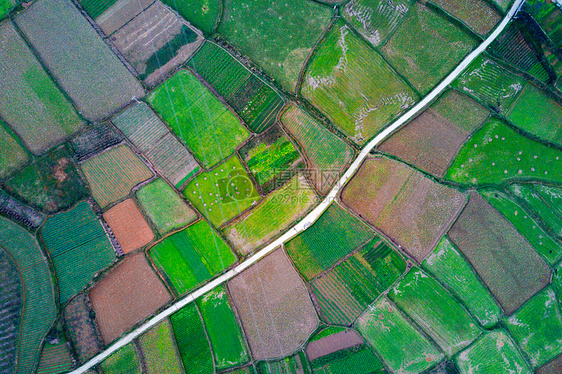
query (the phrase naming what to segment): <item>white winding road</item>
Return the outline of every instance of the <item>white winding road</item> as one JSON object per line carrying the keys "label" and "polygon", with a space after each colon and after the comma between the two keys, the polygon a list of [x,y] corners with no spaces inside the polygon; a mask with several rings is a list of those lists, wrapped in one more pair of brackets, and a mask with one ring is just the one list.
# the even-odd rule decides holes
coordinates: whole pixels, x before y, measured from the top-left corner
{"label": "white winding road", "polygon": [[472,52],[438,85],[424,98],[380,133],[365,146],[335,186],[321,203],[298,223],[276,240],[253,255],[237,266],[181,299],[148,320],[143,325],[124,335],[100,353],[81,366],[70,373],[75,374],[81,374],[102,362],[113,353],[131,342],[149,329],[185,306],[216,287],[229,280],[242,271],[252,265],[281,245],[306,229],[317,220],[335,198],[373,148],[379,144],[391,134],[419,113],[445,90],[462,72],[475,59],[497,38],[517,12],[525,0],[516,0],[508,13],[487,39],[483,42]]}

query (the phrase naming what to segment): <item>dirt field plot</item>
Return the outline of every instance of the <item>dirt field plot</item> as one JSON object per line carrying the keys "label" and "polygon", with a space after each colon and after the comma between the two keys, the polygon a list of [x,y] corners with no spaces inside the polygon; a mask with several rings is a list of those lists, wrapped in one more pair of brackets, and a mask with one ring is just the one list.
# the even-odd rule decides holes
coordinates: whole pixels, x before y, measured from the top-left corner
{"label": "dirt field plot", "polygon": [[362,338],[355,330],[349,329],[343,329],[340,331],[335,331],[329,335],[330,328],[327,328],[312,338],[306,347],[306,353],[309,360],[313,361],[317,359],[334,353],[343,350],[354,347],[365,344]]}
{"label": "dirt field plot", "polygon": [[264,3],[260,0],[226,0],[224,4],[224,13],[217,32],[222,35],[243,54],[248,56],[287,90],[294,91],[301,71],[308,56],[330,22],[331,14],[329,8],[314,2],[303,0],[276,0]]}
{"label": "dirt field plot", "polygon": [[92,309],[87,295],[83,294],[79,294],[68,303],[64,311],[64,319],[66,326],[66,330],[75,350],[77,357],[80,362],[85,362],[99,352],[102,348],[101,342],[98,338],[99,333],[97,330],[96,325],[91,315]]}
{"label": "dirt field plot", "polygon": [[487,328],[494,326],[501,319],[501,309],[490,293],[481,283],[471,266],[457,250],[448,238],[444,237],[431,255],[424,260],[422,266],[427,270],[438,280],[447,286],[464,304],[481,325]]}
{"label": "dirt field plot", "polygon": [[418,2],[412,9],[400,28],[396,32],[382,50],[390,64],[406,77],[419,92],[424,95],[448,74],[460,61],[466,55],[478,44],[476,40],[459,28],[444,19]]}
{"label": "dirt field plot", "polygon": [[35,374],[49,374],[69,372],[73,365],[71,354],[66,342],[63,340],[61,343],[53,344],[46,342],[43,348],[40,361]]}
{"label": "dirt field plot", "polygon": [[11,130],[9,130],[5,123],[0,120],[0,178],[5,178],[29,161],[29,157],[24,147],[22,147],[16,139]]}
{"label": "dirt field plot", "polygon": [[420,263],[433,250],[449,226],[456,218],[466,202],[466,197],[458,191],[436,183],[414,169],[396,161],[382,157],[367,159],[353,178],[341,193],[341,198],[344,204],[349,207],[367,221],[392,238],[398,245]]}
{"label": "dirt field plot", "polygon": [[341,139],[336,136],[315,120],[305,111],[301,108],[291,105],[284,112],[280,120],[286,130],[295,138],[306,158],[309,173],[309,177],[316,189],[321,194],[327,194],[339,178],[346,166],[351,162],[353,154],[353,149]]}
{"label": "dirt field plot", "polygon": [[124,138],[114,127],[106,123],[96,126],[92,126],[86,131],[72,139],[71,144],[75,159],[79,162],[81,162],[104,150],[113,146],[121,142]]}
{"label": "dirt field plot", "polygon": [[189,59],[203,41],[203,37],[185,21],[169,8],[158,0],[112,35],[110,40],[133,67],[143,82],[149,86],[153,86],[164,79],[168,74]]}
{"label": "dirt field plot", "polygon": [[275,251],[231,280],[228,284],[234,303],[240,317],[254,359],[258,360],[285,356],[292,353],[307,340],[311,333],[316,329],[318,322],[317,316],[305,286],[281,248]]}
{"label": "dirt field plot", "polygon": [[541,367],[534,372],[537,374],[557,374],[561,372],[562,370],[562,355],[556,358],[550,362]]}
{"label": "dirt field plot", "polygon": [[216,27],[222,12],[223,5],[221,0],[163,0],[163,2],[177,11],[180,15],[191,23],[196,27],[207,34],[212,34]]}
{"label": "dirt field plot", "polygon": [[144,97],[144,89],[105,43],[73,4],[68,0],[60,0],[46,1],[42,0],[36,3],[25,12],[19,14],[16,19],[16,23],[43,61],[51,73],[74,102],[81,114],[89,121],[99,121],[125,105],[134,97],[139,98]]}
{"label": "dirt field plot", "polygon": [[80,165],[83,172],[88,182],[91,193],[98,204],[103,208],[112,203],[128,195],[133,187],[150,178],[153,174],[138,156],[132,152],[128,146],[124,145],[120,145],[102,153],[86,161]]}
{"label": "dirt field plot", "polygon": [[406,269],[406,264],[400,255],[391,248],[376,238],[361,250],[312,282],[312,288],[319,310],[319,315],[323,321],[334,324],[350,325],[379,295],[391,286]]}
{"label": "dirt field plot", "polygon": [[487,35],[502,18],[493,7],[489,6],[485,0],[466,0],[460,3],[453,0],[430,0],[430,2],[436,5],[464,23],[475,32],[481,35]]}
{"label": "dirt field plot", "polygon": [[0,52],[0,69],[4,72],[0,77],[0,88],[4,94],[0,97],[0,115],[16,131],[30,151],[36,154],[42,153],[83,128],[85,124],[79,118],[71,105],[44,70],[40,63],[21,37],[16,31],[10,21],[5,21],[0,24],[0,37],[3,47]]}
{"label": "dirt field plot", "polygon": [[135,348],[134,343],[130,343],[111,355],[100,364],[100,367],[104,374],[141,374],[139,359]]}
{"label": "dirt field plot", "polygon": [[302,95],[315,106],[325,113],[332,122],[353,141],[360,145],[364,144],[393,119],[415,103],[418,98],[416,94],[391,68],[378,53],[374,51],[341,21],[337,21],[323,40],[309,63],[301,90]]}
{"label": "dirt field plot", "polygon": [[[486,118],[489,113],[486,109],[467,97],[454,91],[448,91],[432,106],[382,143],[379,150],[396,156],[409,163],[438,177],[443,176],[454,158],[470,135]],[[467,114],[464,118],[458,118],[458,113]]]}
{"label": "dirt field plot", "polygon": [[[140,13],[154,2],[154,0],[82,0],[81,4],[98,25],[105,34],[105,35],[109,36],[121,28],[128,23]],[[96,9],[92,9],[94,4],[104,6]]]}
{"label": "dirt field plot", "polygon": [[317,201],[316,195],[304,176],[300,173],[294,175],[285,185],[264,198],[257,206],[243,214],[227,226],[223,230],[239,252],[245,256],[274,238],[284,231],[294,222],[304,215]]}
{"label": "dirt field plot", "polygon": [[469,202],[449,232],[449,237],[452,241],[467,258],[485,284],[498,301],[507,315],[511,314],[536,293],[549,283],[550,275],[550,270],[542,258],[535,252],[531,246],[500,213],[495,210],[477,193],[473,192],[470,196]]}
{"label": "dirt field plot", "polygon": [[154,238],[154,234],[136,205],[133,199],[127,199],[108,210],[103,215],[104,220],[108,223],[124,253],[129,253],[150,243]]}
{"label": "dirt field plot", "polygon": [[236,261],[236,257],[232,252],[229,246],[215,232],[206,221],[201,220],[185,229],[167,237],[149,249],[149,255],[174,290],[176,294],[182,295],[192,290],[200,284],[226,269]]}
{"label": "dirt field plot", "polygon": [[183,370],[179,354],[176,350],[172,327],[169,321],[166,319],[141,336],[139,339],[139,345],[142,351],[147,374],[159,374],[163,373],[170,374],[182,374]]}
{"label": "dirt field plot", "polygon": [[18,334],[20,322],[20,318],[22,313],[24,291],[17,265],[13,260],[8,252],[0,247],[0,286],[2,290],[0,297],[0,312],[2,316],[0,323],[0,340],[4,342],[0,348],[0,354],[2,358],[0,362],[0,371],[8,373],[15,373],[15,368],[18,346]]}
{"label": "dirt field plot", "polygon": [[158,179],[142,187],[136,194],[136,196],[147,215],[154,224],[161,235],[172,230],[186,225],[194,221],[197,217],[196,212],[188,206],[182,198],[162,179]]}
{"label": "dirt field plot", "polygon": [[96,314],[96,322],[100,329],[101,335],[105,343],[109,343],[126,332],[136,324],[152,314],[171,300],[169,293],[153,271],[142,253],[137,253],[126,258],[109,272],[102,280],[95,284],[89,293],[93,308]]}

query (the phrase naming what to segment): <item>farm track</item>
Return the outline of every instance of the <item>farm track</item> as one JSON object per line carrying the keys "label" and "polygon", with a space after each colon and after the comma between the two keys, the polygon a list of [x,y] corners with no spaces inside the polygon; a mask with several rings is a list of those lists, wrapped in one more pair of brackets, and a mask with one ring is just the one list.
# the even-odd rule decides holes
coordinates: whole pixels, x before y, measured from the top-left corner
{"label": "farm track", "polygon": [[299,222],[280,237],[237,266],[171,305],[134,330],[126,334],[116,341],[106,349],[75,370],[70,374],[81,374],[98,364],[115,352],[135,339],[163,320],[182,308],[213,289],[229,280],[274,250],[312,225],[336,198],[338,194],[373,149],[390,135],[418,114],[444,91],[469,65],[475,59],[499,36],[517,12],[525,0],[516,0],[507,14],[487,39],[483,42],[473,51],[465,57],[461,63],[426,96],[408,111],[381,132],[364,147],[334,187],[321,203]]}

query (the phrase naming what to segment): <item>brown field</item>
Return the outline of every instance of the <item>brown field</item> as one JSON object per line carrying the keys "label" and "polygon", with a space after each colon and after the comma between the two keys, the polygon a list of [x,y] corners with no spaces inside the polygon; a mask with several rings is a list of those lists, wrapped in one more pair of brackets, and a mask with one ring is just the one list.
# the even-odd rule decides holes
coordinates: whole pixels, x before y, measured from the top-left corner
{"label": "brown field", "polygon": [[112,34],[130,21],[136,16],[153,3],[153,0],[118,0],[102,14],[95,19],[96,22],[107,36]]}
{"label": "brown field", "polygon": [[537,254],[527,240],[498,212],[494,209],[476,192],[471,192],[468,204],[449,232],[449,237],[453,242],[464,254],[498,301],[507,315],[511,314],[530,298],[548,284],[550,279],[550,269],[543,259]]}
{"label": "brown field", "polygon": [[64,317],[69,337],[73,344],[76,353],[80,362],[84,362],[98,353],[101,349],[101,345],[98,336],[95,323],[90,317],[91,308],[88,298],[85,294],[80,294],[73,298],[66,307],[64,313]]}
{"label": "brown field", "polygon": [[364,343],[362,337],[354,330],[349,330],[343,331],[324,337],[319,340],[310,342],[306,348],[306,354],[311,361],[317,358],[325,356],[338,351],[360,345]]}
{"label": "brown field", "polygon": [[[438,177],[443,177],[450,164],[468,137],[488,116],[488,111],[472,100],[454,91],[449,91],[435,104],[386,140],[378,149],[383,152],[391,154],[425,171]],[[453,113],[472,113],[470,115],[459,118]]]}
{"label": "brown field", "polygon": [[124,253],[129,253],[151,242],[154,238],[153,232],[136,205],[133,199],[128,199],[113,207],[103,214],[103,218],[108,224],[112,230],[118,242],[121,246]]}
{"label": "brown field", "polygon": [[456,0],[430,0],[430,2],[438,6],[463,22],[472,30],[479,34],[484,35],[488,34],[501,19],[501,15],[497,13],[494,9],[487,4],[485,0],[464,0],[460,1]]}
{"label": "brown field", "polygon": [[341,193],[342,202],[364,219],[391,238],[402,249],[413,257],[416,261],[421,262],[435,247],[445,232],[458,215],[465,204],[466,200],[465,195],[456,190],[444,186],[432,181],[419,172],[397,161],[382,157],[367,159],[356,174]]}
{"label": "brown field", "polygon": [[108,344],[129,330],[137,323],[145,319],[171,300],[169,293],[148,263],[143,253],[139,252],[128,257],[114,268],[90,290],[90,297],[103,340]]}
{"label": "brown field", "polygon": [[536,374],[558,374],[562,373],[562,355],[560,355],[548,363],[536,370]]}
{"label": "brown field", "polygon": [[233,300],[239,315],[253,355],[256,360],[282,357],[294,353],[308,338],[316,328],[318,324],[318,319],[305,285],[293,267],[283,249],[278,249],[231,280],[228,284]]}

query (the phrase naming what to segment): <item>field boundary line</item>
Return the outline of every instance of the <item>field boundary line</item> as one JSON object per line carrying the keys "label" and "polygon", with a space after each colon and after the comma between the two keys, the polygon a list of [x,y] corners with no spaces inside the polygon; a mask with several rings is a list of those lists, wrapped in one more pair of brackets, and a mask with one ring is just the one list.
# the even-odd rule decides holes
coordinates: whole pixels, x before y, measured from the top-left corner
{"label": "field boundary line", "polygon": [[326,197],[305,217],[281,236],[268,245],[257,252],[235,267],[196,290],[149,319],[143,324],[120,338],[103,351],[95,356],[78,368],[68,373],[81,374],[100,363],[112,354],[132,341],[166,318],[216,287],[229,280],[267,255],[295,236],[304,231],[314,223],[337,197],[340,191],[353,175],[374,148],[385,139],[419,113],[438,96],[496,39],[515,15],[525,0],[516,0],[510,10],[490,35],[474,50],[463,59],[451,73],[447,76],[420,101],[377,135],[363,148],[337,183]]}

